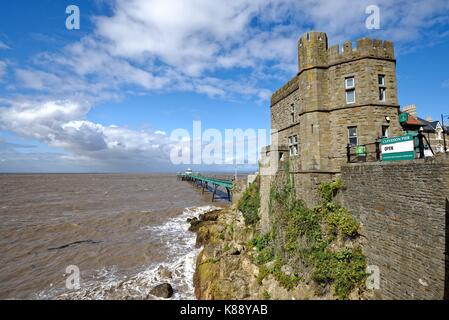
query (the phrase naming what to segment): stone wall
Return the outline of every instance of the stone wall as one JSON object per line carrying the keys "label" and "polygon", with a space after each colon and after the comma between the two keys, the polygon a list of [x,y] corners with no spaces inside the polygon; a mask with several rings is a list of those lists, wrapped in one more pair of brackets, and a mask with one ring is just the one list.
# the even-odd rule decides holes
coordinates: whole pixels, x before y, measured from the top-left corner
{"label": "stone wall", "polygon": [[273,105],[282,100],[298,89],[298,85],[297,78],[296,76],[288,82],[274,93],[271,98],[271,105]]}
{"label": "stone wall", "polygon": [[369,264],[378,266],[380,270],[380,289],[376,291],[376,297],[383,299],[440,299],[447,298],[448,268],[448,253],[449,177],[449,154],[423,160],[419,160],[385,163],[370,163],[346,165],[342,167],[342,177],[345,187],[341,198],[344,206],[361,222],[363,236],[368,240],[364,249]]}
{"label": "stone wall", "polygon": [[[330,170],[339,171],[341,166],[347,163],[346,149],[348,132],[348,127],[353,126],[357,127],[358,142],[360,145],[373,144],[382,134],[382,126],[389,126],[389,136],[400,136],[402,133],[399,123],[398,109],[394,107],[376,106],[362,106],[360,107],[351,109],[351,112],[345,109],[341,110],[336,110],[330,114],[329,121],[329,128],[330,134],[329,138],[331,142],[327,150],[327,154],[324,155],[328,160]],[[366,147],[371,154],[375,151],[375,145]],[[390,117],[390,122],[387,122],[386,117]]]}
{"label": "stone wall", "polygon": [[[365,59],[346,62],[346,63],[330,67],[328,68],[329,84],[329,105],[331,109],[350,107],[355,107],[361,105],[377,105],[394,106],[398,107],[396,68],[396,63],[393,61],[378,59]],[[345,77],[355,77],[355,86],[356,92],[355,103],[350,105],[346,105],[345,88]],[[378,75],[384,75],[385,79],[386,97],[384,102],[379,100],[378,83]]]}

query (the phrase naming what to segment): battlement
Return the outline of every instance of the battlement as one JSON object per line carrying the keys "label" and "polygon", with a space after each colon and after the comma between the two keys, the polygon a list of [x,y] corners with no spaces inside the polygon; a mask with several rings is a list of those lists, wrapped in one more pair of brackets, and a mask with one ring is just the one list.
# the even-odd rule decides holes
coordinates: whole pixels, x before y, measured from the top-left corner
{"label": "battlement", "polygon": [[338,63],[348,60],[353,60],[364,57],[369,57],[395,60],[394,47],[392,42],[387,40],[383,41],[378,39],[361,38],[363,39],[357,39],[355,47],[351,41],[347,41],[342,45],[335,45],[329,48],[327,52],[328,56],[328,65],[332,65]]}
{"label": "battlement", "polygon": [[298,78],[296,75],[294,78],[287,82],[284,86],[279,89],[272,95],[271,100],[271,105],[273,105],[280,101],[295,91],[299,88]]}
{"label": "battlement", "polygon": [[328,44],[328,39],[326,33],[313,31],[305,33],[298,41],[298,51],[299,71],[309,68],[319,66],[326,66],[328,58],[327,56]]}
{"label": "battlement", "polygon": [[[299,79],[303,71],[318,68],[324,72],[331,67],[336,65],[360,60],[368,58],[389,61],[395,61],[394,45],[392,41],[366,38],[359,39],[354,42],[350,41],[346,41],[343,45],[335,45],[329,48],[327,34],[323,32],[312,31],[306,33],[299,38],[298,45],[299,73],[271,96],[271,105],[274,105],[299,89]],[[308,78],[307,82],[312,82],[313,78]]]}
{"label": "battlement", "polygon": [[395,60],[394,46],[391,41],[375,39],[363,38],[357,40],[354,46],[352,41],[347,41],[342,45],[334,45],[328,49],[328,39],[326,33],[322,32],[307,32],[299,39],[298,46],[299,72],[314,67],[328,67],[332,65],[352,60],[369,57],[374,58]]}

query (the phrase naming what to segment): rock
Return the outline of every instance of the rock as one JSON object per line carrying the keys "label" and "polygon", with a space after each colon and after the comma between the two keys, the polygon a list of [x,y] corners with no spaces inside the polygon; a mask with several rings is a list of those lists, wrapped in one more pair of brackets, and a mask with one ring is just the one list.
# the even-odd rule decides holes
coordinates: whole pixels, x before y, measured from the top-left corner
{"label": "rock", "polygon": [[191,224],[190,225],[189,231],[193,232],[197,232],[201,226],[215,224],[218,219],[220,215],[222,210],[220,209],[221,210],[216,210],[202,214],[197,219],[196,217],[187,219],[187,222]]}
{"label": "rock", "polygon": [[196,218],[197,217],[193,218],[192,218],[190,222],[190,226],[189,231],[193,232],[197,232],[200,226],[201,221]]}
{"label": "rock", "polygon": [[217,221],[218,218],[220,214],[221,210],[213,210],[215,211],[208,212],[201,215],[200,216],[200,220],[203,221]]}
{"label": "rock", "polygon": [[230,254],[233,255],[240,255],[245,250],[244,246],[238,244],[232,243],[234,244],[231,244]]}
{"label": "rock", "polygon": [[171,271],[166,267],[162,266],[161,265],[158,269],[158,275],[163,278],[167,278],[172,279],[173,275]]}
{"label": "rock", "polygon": [[272,270],[274,268],[276,261],[272,260],[274,261],[270,261],[268,262],[264,265],[266,269],[267,268],[268,270]]}
{"label": "rock", "polygon": [[195,219],[193,219],[190,223],[191,225],[189,229],[189,231],[194,232],[198,232],[202,226],[209,226],[215,224],[215,222],[213,221],[208,220],[206,221]]}
{"label": "rock", "polygon": [[167,299],[171,297],[172,297],[174,292],[172,286],[168,283],[163,283],[153,288],[150,292],[151,295],[158,297]]}
{"label": "rock", "polygon": [[281,267],[281,272],[288,276],[294,275],[293,274],[293,269],[292,267],[288,265],[285,265]]}

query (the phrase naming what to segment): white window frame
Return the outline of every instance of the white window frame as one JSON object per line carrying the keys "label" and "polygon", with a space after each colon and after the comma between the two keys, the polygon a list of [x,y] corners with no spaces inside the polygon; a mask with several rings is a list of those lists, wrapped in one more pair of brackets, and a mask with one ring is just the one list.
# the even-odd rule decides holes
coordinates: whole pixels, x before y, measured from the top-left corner
{"label": "white window frame", "polygon": [[[348,144],[352,146],[357,146],[359,142],[358,137],[358,127],[356,126],[348,126],[347,128]],[[352,129],[355,128],[355,131],[356,135],[351,137],[350,134],[350,129]],[[354,138],[354,136],[356,140],[356,144],[352,144],[351,142],[351,138]]]}
{"label": "white window frame", "polygon": [[[346,77],[345,80],[345,89],[349,90],[350,89],[355,89],[355,77],[353,76],[348,76],[350,77]],[[352,86],[349,86],[348,84],[348,80],[350,80],[350,79],[354,80],[351,82],[353,82]]]}
{"label": "white window frame", "polygon": [[288,137],[289,155],[292,156],[297,156],[299,153],[299,142],[298,137],[297,135],[293,135]]}
{"label": "white window frame", "polygon": [[[356,95],[355,80],[355,76],[350,76],[345,78],[345,92],[346,104],[355,104],[356,102]],[[349,101],[348,98],[348,94],[349,92],[353,92],[353,101]],[[348,80],[351,80],[352,78],[352,85],[348,85]]]}

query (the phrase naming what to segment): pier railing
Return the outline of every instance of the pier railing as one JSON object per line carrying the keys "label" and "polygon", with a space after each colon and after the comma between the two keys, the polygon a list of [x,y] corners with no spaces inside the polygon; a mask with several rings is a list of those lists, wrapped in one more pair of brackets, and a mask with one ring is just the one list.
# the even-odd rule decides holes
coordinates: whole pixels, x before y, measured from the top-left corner
{"label": "pier railing", "polygon": [[219,187],[223,188],[227,191],[228,200],[231,201],[231,196],[234,182],[230,180],[226,180],[213,178],[204,176],[197,174],[178,174],[178,179],[191,182],[194,185],[202,188],[202,193],[209,190],[209,185],[212,189],[212,201],[214,201]]}
{"label": "pier railing", "polygon": [[[381,141],[380,137],[376,142],[368,144],[360,145],[347,145],[346,150],[347,162],[350,163],[365,162],[369,162],[382,161]],[[431,155],[435,155],[430,143],[425,135],[420,132],[414,137],[414,142],[415,146],[414,150],[415,152],[415,159],[421,159],[427,156],[425,151],[428,150]]]}

